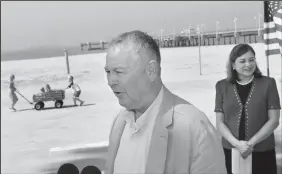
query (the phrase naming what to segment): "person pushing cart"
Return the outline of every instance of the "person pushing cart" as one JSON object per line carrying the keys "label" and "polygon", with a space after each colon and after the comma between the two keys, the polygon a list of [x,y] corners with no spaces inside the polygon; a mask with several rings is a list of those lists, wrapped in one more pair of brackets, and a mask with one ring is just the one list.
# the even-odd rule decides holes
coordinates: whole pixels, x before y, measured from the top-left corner
{"label": "person pushing cart", "polygon": [[69,76],[69,81],[70,83],[65,90],[71,88],[72,88],[74,92],[73,95],[73,101],[75,106],[77,106],[76,101],[79,101],[80,102],[80,106],[82,106],[85,101],[83,101],[80,99],[79,98],[79,97],[81,93],[81,89],[78,84],[74,83],[74,79],[73,76]]}

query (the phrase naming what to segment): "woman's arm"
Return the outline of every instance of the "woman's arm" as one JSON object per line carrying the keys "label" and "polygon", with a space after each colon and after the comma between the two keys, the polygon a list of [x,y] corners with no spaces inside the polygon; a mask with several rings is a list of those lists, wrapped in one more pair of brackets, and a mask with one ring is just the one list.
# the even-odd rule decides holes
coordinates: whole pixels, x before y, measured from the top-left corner
{"label": "woman's arm", "polygon": [[275,129],[279,126],[280,113],[279,113],[281,108],[280,104],[280,100],[278,91],[275,79],[273,78],[272,77],[269,84],[267,100],[268,116],[268,120],[258,132],[248,141],[251,146],[253,146],[264,140],[273,133]]}
{"label": "woman's arm", "polygon": [[240,152],[242,157],[245,159],[253,150],[252,146],[249,145],[247,141],[241,141],[235,138],[232,134],[228,127],[227,127],[223,121],[224,115],[223,113],[217,112],[216,113],[216,126],[222,136],[229,142]]}
{"label": "woman's arm", "polygon": [[218,81],[215,86],[216,91],[215,102],[215,108],[214,110],[216,114],[216,127],[220,134],[229,142],[235,147],[235,146],[238,142],[238,140],[234,137],[229,129],[225,124],[223,120],[224,120],[224,116],[223,103],[224,105],[223,99],[222,86],[222,82]]}
{"label": "woman's arm", "polygon": [[224,117],[224,114],[220,112],[216,112],[216,127],[219,131],[222,136],[235,147],[236,147],[237,143],[238,145],[238,140],[234,137],[229,129],[225,124],[223,121]]}
{"label": "woman's arm", "polygon": [[234,137],[229,129],[225,124],[223,120],[224,120],[223,101],[223,96],[220,84],[218,81],[216,84],[216,93],[215,106],[216,120],[216,126],[222,136],[237,149],[238,149],[243,156],[247,151],[251,150],[251,146],[248,145],[246,141],[240,141]]}
{"label": "woman's arm", "polygon": [[280,114],[280,110],[276,109],[271,109],[269,110],[268,111],[268,117],[269,119],[259,131],[251,138],[248,142],[249,145],[253,146],[259,143],[264,140],[271,135],[274,131],[279,125]]}

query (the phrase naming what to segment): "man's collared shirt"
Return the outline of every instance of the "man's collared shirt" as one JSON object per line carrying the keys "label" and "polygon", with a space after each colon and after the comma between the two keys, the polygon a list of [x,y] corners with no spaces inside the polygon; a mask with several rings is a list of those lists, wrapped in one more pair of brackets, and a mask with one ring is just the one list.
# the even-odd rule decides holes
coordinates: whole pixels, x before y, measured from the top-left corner
{"label": "man's collared shirt", "polygon": [[130,111],[125,115],[126,125],[123,133],[121,139],[114,165],[114,174],[141,174],[145,173],[146,163],[152,134],[154,126],[159,110],[163,97],[163,86],[157,97],[150,107],[135,121],[135,113],[132,111]]}

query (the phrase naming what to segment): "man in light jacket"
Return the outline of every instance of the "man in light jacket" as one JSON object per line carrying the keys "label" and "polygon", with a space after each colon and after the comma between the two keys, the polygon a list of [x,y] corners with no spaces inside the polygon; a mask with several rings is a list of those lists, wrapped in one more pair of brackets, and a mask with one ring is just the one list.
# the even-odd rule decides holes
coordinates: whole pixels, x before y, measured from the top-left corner
{"label": "man in light jacket", "polygon": [[106,169],[106,174],[181,174],[226,174],[225,159],[219,136],[216,130],[212,125],[204,113],[188,102],[172,93],[163,85],[161,77],[161,58],[159,48],[156,42],[148,35],[140,31],[132,31],[121,34],[111,42],[106,57],[106,63],[105,70],[107,74],[108,84],[118,99],[120,105],[124,108],[115,119],[112,126],[109,139],[108,159]]}

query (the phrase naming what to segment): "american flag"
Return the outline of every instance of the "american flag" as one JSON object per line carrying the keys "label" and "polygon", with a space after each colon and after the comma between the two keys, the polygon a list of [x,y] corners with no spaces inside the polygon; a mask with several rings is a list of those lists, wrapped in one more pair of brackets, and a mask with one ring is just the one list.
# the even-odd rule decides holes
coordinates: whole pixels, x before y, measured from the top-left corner
{"label": "american flag", "polygon": [[264,1],[264,36],[265,50],[266,56],[277,54],[281,54],[282,52],[282,5],[281,1]]}

